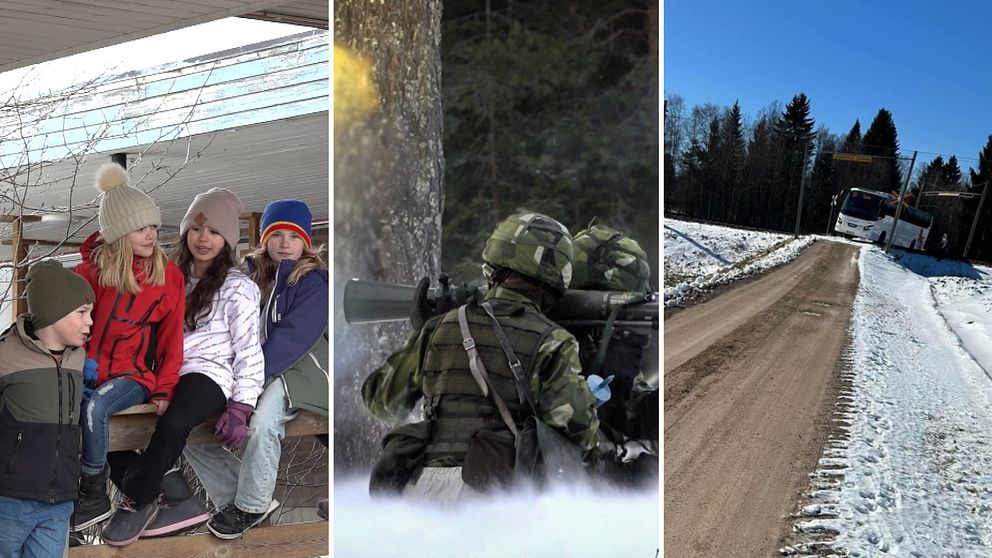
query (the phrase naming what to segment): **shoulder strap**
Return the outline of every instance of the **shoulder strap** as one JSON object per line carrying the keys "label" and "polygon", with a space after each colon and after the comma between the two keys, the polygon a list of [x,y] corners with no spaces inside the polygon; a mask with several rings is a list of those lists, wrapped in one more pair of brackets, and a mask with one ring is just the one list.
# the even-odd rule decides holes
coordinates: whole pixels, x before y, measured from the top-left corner
{"label": "shoulder strap", "polygon": [[611,311],[603,327],[594,360],[589,369],[583,374],[599,374],[604,363],[607,354],[607,350],[615,327],[615,323],[620,311],[627,307],[641,302],[637,300],[631,300],[626,302],[619,304]]}
{"label": "shoulder strap", "polygon": [[489,374],[479,356],[467,322],[466,311],[466,304],[458,307],[458,320],[463,342],[463,347],[467,354],[471,373],[482,391],[484,396],[491,395],[504,422],[516,439],[518,435],[518,430],[504,401],[492,384]]}
{"label": "shoulder strap", "polygon": [[492,308],[489,302],[483,302],[481,305],[491,319],[493,329],[503,351],[507,358],[515,383],[518,395],[519,401],[526,401],[534,414],[539,415],[526,381],[522,376],[522,366],[520,361],[512,347],[501,325],[495,316]]}

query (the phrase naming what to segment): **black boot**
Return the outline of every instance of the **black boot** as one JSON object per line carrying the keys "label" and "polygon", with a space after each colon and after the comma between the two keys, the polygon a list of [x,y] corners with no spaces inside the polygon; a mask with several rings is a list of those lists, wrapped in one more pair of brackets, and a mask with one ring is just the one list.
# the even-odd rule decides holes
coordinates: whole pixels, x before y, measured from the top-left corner
{"label": "black boot", "polygon": [[75,504],[75,509],[72,518],[73,531],[80,531],[105,520],[112,514],[110,498],[107,493],[107,483],[108,471],[106,466],[103,471],[95,475],[82,474],[79,490],[79,497]]}

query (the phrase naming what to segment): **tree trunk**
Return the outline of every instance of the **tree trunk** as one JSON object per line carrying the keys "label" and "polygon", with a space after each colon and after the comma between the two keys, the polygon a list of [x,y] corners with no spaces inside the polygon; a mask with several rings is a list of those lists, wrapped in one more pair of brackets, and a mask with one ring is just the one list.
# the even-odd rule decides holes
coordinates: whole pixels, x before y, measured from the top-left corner
{"label": "tree trunk", "polygon": [[[340,106],[336,99],[334,139],[335,277],[414,284],[422,276],[438,277],[440,260],[443,170],[440,47],[441,1],[386,3],[340,0],[335,3],[335,96],[342,99]],[[380,425],[361,405],[360,385],[369,372],[402,343],[411,328],[406,322],[383,325],[345,325],[340,304],[343,281],[335,282],[335,399],[335,470],[344,473],[370,467],[378,453],[379,439],[388,425]],[[342,65],[347,56],[366,62],[371,84],[363,89],[359,66],[339,67],[339,51]]]}

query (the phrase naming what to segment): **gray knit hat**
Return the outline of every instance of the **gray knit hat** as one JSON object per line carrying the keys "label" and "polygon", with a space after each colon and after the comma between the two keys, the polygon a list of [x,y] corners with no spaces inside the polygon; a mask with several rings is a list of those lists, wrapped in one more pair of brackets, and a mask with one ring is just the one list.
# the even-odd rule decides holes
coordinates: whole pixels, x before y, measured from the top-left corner
{"label": "gray knit hat", "polygon": [[132,232],[150,225],[161,226],[160,210],[148,195],[130,185],[127,173],[123,167],[115,163],[106,163],[99,168],[96,175],[96,188],[104,193],[100,202],[99,215],[100,233],[104,242],[110,244]]}
{"label": "gray knit hat", "polygon": [[93,304],[95,300],[94,292],[91,286],[83,277],[64,267],[57,261],[48,259],[36,262],[30,268],[26,277],[28,310],[31,316],[31,322],[36,330],[52,325],[84,304]]}
{"label": "gray knit hat", "polygon": [[196,196],[182,220],[180,226],[180,236],[185,234],[193,225],[208,226],[222,235],[232,250],[236,250],[240,236],[240,216],[244,209],[242,203],[234,193],[224,188],[213,188]]}

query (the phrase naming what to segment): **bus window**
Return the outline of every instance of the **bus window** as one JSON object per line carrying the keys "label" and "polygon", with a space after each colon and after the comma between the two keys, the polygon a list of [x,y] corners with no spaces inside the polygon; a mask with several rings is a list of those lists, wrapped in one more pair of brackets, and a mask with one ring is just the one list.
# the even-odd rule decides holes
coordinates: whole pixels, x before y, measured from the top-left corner
{"label": "bus window", "polygon": [[873,221],[879,219],[879,214],[882,204],[882,199],[878,195],[856,190],[851,190],[848,194],[841,208],[840,212],[856,218]]}

